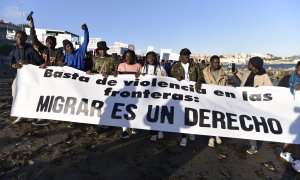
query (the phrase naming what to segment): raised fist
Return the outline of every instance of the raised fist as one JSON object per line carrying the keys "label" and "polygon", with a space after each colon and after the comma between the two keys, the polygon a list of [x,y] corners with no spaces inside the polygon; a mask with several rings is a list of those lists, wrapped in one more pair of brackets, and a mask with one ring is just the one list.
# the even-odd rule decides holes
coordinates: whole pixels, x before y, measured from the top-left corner
{"label": "raised fist", "polygon": [[88,28],[86,24],[82,24],[81,28],[84,30],[88,30]]}

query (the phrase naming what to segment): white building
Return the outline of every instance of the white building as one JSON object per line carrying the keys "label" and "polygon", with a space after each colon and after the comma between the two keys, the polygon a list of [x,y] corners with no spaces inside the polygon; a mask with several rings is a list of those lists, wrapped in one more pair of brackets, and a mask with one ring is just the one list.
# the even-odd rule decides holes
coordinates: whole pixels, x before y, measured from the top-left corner
{"label": "white building", "polygon": [[[56,37],[57,43],[57,48],[59,47],[63,47],[62,41],[66,39],[70,40],[73,44],[75,48],[77,48],[79,43],[79,36],[73,33],[67,31],[57,30],[43,29],[35,28],[37,37],[40,42],[44,44],[45,44],[46,39],[48,36],[52,36]],[[30,28],[25,28],[26,33],[29,35],[30,35]]]}
{"label": "white building", "polygon": [[132,44],[128,44],[120,42],[114,42],[114,45],[112,46],[107,46],[111,49],[108,50],[108,54],[116,53],[117,54],[122,56],[124,52],[128,49],[135,50],[135,46]]}
{"label": "white building", "polygon": [[[94,51],[97,47],[97,43],[102,40],[100,39],[102,38],[89,38],[89,43],[87,49],[87,51]],[[82,35],[80,38],[81,45],[83,43],[84,39],[84,38]]]}

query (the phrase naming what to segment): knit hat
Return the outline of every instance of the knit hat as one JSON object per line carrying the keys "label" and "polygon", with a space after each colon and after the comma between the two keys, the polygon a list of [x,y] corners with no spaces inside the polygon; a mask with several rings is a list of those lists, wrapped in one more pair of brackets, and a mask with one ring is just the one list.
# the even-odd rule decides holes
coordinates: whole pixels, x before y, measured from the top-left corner
{"label": "knit hat", "polygon": [[261,69],[263,68],[263,59],[259,57],[253,57],[249,59],[249,63],[254,67],[260,70]]}
{"label": "knit hat", "polygon": [[66,39],[62,41],[64,42],[62,42],[63,44],[64,49],[68,44],[72,44],[72,42]]}

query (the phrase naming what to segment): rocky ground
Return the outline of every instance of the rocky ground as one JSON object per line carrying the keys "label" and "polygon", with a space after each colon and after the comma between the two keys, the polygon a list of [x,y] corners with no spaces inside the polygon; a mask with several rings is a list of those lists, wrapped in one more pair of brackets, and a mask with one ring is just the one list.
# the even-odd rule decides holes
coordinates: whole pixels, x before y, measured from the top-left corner
{"label": "rocky ground", "polygon": [[214,148],[207,147],[208,138],[204,136],[197,136],[195,141],[189,141],[187,148],[179,147],[180,135],[173,133],[165,133],[165,138],[154,143],[149,141],[150,137],[149,132],[139,129],[138,134],[132,135],[130,139],[124,140],[119,138],[121,133],[121,128],[101,128],[95,125],[75,124],[70,128],[70,123],[52,121],[49,126],[41,127],[33,126],[31,122],[25,121],[13,125],[12,121],[16,118],[10,117],[11,101],[11,88],[12,74],[8,67],[0,64],[0,179],[300,179],[300,175],[292,170],[291,165],[282,160],[279,156],[283,144],[266,142],[262,143],[259,152],[254,155],[248,155],[246,151],[248,144],[247,140],[223,138],[223,143]]}

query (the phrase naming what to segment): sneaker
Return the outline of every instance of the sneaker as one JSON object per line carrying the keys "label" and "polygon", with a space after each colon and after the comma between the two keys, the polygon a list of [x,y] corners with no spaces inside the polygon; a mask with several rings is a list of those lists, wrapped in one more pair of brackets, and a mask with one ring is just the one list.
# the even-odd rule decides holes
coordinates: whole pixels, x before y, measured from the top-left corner
{"label": "sneaker", "polygon": [[195,140],[195,135],[191,135],[193,134],[189,135],[189,139],[191,140]]}
{"label": "sneaker", "polygon": [[210,138],[208,144],[209,147],[214,147],[214,140],[215,142],[214,138]]}
{"label": "sneaker", "polygon": [[159,131],[158,134],[158,139],[163,139],[164,137],[163,132]]}
{"label": "sneaker", "polygon": [[127,131],[123,131],[122,135],[121,135],[123,139],[128,139],[129,137],[129,133]]}
{"label": "sneaker", "polygon": [[217,136],[216,139],[217,144],[221,144],[222,142],[221,138]]}
{"label": "sneaker", "polygon": [[292,162],[292,166],[293,168],[296,172],[300,172],[300,161],[298,160],[296,160]]}
{"label": "sneaker", "polygon": [[291,153],[287,152],[281,152],[280,155],[280,157],[286,160],[287,162],[292,163],[293,163],[294,160],[292,156],[291,157]]}
{"label": "sneaker", "polygon": [[180,146],[185,147],[187,144],[187,138],[182,138],[181,143],[180,141]]}
{"label": "sneaker", "polygon": [[33,125],[38,126],[45,126],[49,125],[49,122],[46,120],[42,119],[38,119],[34,122],[32,122]]}
{"label": "sneaker", "polygon": [[254,154],[258,152],[256,147],[252,147],[246,151],[248,154]]}
{"label": "sneaker", "polygon": [[150,140],[154,142],[156,142],[157,138],[157,135],[152,135]]}

